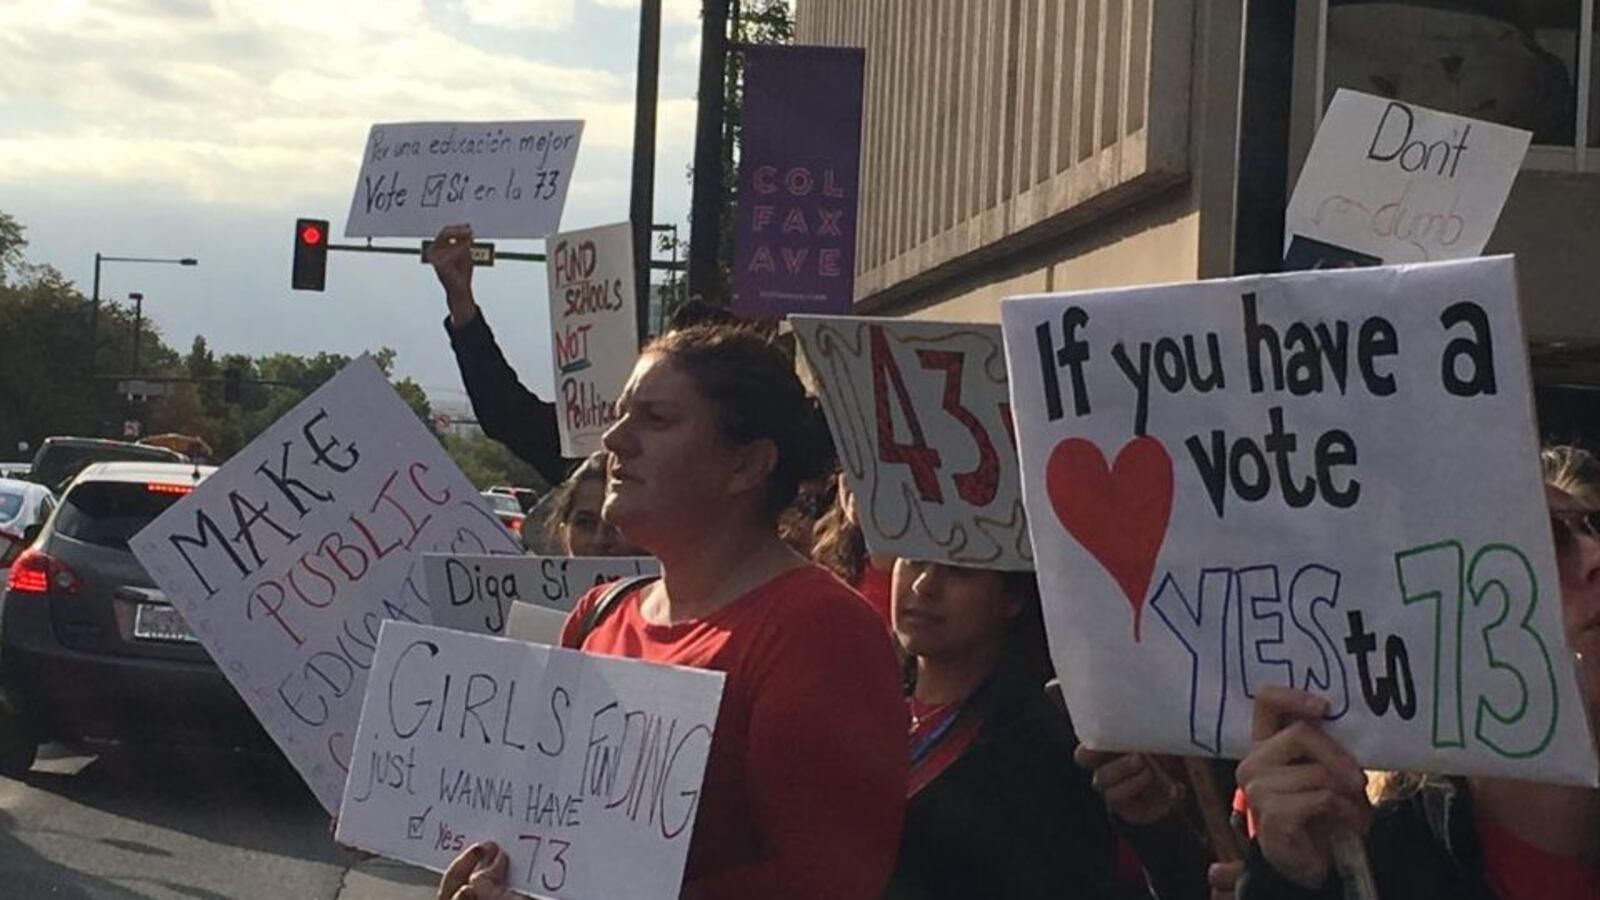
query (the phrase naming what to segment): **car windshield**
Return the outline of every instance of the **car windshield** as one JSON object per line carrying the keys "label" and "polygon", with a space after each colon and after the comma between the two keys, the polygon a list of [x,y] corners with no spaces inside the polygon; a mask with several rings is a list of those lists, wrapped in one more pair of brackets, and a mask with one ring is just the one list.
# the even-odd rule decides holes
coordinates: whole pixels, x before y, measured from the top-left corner
{"label": "car windshield", "polygon": [[22,493],[0,489],[0,522],[8,522],[16,519],[21,512],[25,504],[25,499]]}
{"label": "car windshield", "polygon": [[127,549],[129,539],[180,498],[181,494],[168,491],[157,491],[143,483],[105,482],[79,483],[63,500],[54,528],[57,533],[76,540],[114,549]]}
{"label": "car windshield", "polygon": [[514,497],[501,494],[486,494],[496,512],[521,514],[521,506]]}

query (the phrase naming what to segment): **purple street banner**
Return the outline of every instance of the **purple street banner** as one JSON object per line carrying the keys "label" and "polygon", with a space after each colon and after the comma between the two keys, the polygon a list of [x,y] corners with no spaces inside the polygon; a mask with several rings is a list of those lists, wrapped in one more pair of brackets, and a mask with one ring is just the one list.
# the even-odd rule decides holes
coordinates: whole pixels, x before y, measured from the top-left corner
{"label": "purple street banner", "polygon": [[762,45],[745,48],[744,116],[733,278],[733,310],[746,318],[776,318],[791,314],[847,314],[852,307],[865,51],[849,48]]}

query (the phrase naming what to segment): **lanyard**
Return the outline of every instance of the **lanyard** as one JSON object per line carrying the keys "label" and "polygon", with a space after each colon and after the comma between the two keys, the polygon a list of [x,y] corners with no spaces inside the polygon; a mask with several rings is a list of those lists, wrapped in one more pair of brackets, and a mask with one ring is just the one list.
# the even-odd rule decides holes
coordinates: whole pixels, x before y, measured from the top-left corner
{"label": "lanyard", "polygon": [[932,729],[912,741],[910,751],[910,762],[914,766],[922,761],[928,754],[950,731],[962,715],[963,707],[958,706],[946,714],[944,718]]}

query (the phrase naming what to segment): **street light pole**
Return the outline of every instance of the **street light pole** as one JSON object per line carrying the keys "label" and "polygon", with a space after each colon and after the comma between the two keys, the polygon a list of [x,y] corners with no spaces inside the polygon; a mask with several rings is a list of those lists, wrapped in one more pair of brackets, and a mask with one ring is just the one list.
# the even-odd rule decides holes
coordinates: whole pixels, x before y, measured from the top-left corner
{"label": "street light pole", "polygon": [[192,257],[174,258],[125,257],[109,256],[96,252],[94,265],[89,336],[88,361],[88,374],[92,378],[95,373],[98,335],[98,323],[100,303],[101,265],[106,262],[125,262],[136,263],[169,264],[191,267],[198,265],[198,260]]}
{"label": "street light pole", "polygon": [[662,11],[661,0],[643,0],[641,7],[636,86],[636,102],[630,213],[633,245],[638,339],[642,346],[648,333],[650,286],[650,261],[653,255],[653,210],[661,20]]}
{"label": "street light pole", "polygon": [[136,310],[133,338],[131,375],[138,376],[140,372],[140,343],[142,328],[142,301],[144,297],[143,292],[130,292],[129,299],[134,301]]}

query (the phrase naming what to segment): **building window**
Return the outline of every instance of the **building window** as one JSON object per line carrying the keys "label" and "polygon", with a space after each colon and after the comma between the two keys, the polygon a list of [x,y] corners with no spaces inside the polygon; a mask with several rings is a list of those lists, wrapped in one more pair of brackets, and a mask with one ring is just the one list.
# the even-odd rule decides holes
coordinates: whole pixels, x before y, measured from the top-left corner
{"label": "building window", "polygon": [[1336,89],[1344,87],[1525,129],[1534,134],[1528,167],[1600,172],[1600,149],[1600,78],[1593,63],[1596,0],[1323,0],[1323,55],[1319,63],[1324,107]]}

